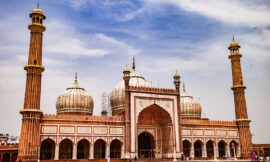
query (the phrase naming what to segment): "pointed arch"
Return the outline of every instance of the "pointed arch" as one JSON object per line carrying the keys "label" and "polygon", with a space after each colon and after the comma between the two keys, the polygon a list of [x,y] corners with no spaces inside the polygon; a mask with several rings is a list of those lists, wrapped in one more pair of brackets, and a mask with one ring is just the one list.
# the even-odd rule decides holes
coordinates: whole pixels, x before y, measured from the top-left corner
{"label": "pointed arch", "polygon": [[197,157],[202,157],[202,153],[203,143],[201,140],[196,140],[194,144],[194,156]]}
{"label": "pointed arch", "polygon": [[77,159],[89,159],[90,141],[89,143],[89,141],[85,139],[81,139],[77,144]]}
{"label": "pointed arch", "polygon": [[41,142],[40,151],[40,158],[41,160],[45,160],[54,159],[55,151],[55,143],[52,139],[48,138],[46,139]]}
{"label": "pointed arch", "polygon": [[219,157],[225,157],[226,155],[226,145],[227,145],[225,141],[224,140],[220,140],[218,143],[218,149]]}
{"label": "pointed arch", "polygon": [[154,136],[150,133],[146,131],[145,131],[141,133],[140,134],[138,137],[138,153],[139,157],[150,158],[151,158],[155,157],[154,152],[155,147],[155,143]]}
{"label": "pointed arch", "polygon": [[238,143],[234,140],[232,140],[229,145],[230,147],[230,153],[231,157],[237,157],[238,151],[237,153]]}
{"label": "pointed arch", "polygon": [[185,157],[190,157],[191,143],[189,140],[184,140],[183,143],[183,150]]}
{"label": "pointed arch", "polygon": [[[172,118],[168,111],[155,103],[141,110],[138,115],[137,120],[138,125],[146,124],[150,124],[150,125],[154,124],[158,122],[160,124],[167,124],[172,123]],[[145,123],[146,121],[148,123]],[[143,121],[144,123],[142,123]]]}
{"label": "pointed arch", "polygon": [[106,155],[106,143],[103,139],[99,139],[95,141],[94,146],[94,158],[96,159],[100,159],[100,158],[104,159]]}
{"label": "pointed arch", "polygon": [[73,142],[69,139],[65,138],[67,139],[63,139],[60,143],[59,148],[59,159],[72,159],[73,149]]}
{"label": "pointed arch", "polygon": [[115,139],[111,141],[110,146],[110,157],[113,158],[121,158],[121,149],[123,144],[120,140],[116,139]]}
{"label": "pointed arch", "polygon": [[214,157],[214,142],[212,140],[208,140],[206,144],[206,149],[207,157],[211,158]]}

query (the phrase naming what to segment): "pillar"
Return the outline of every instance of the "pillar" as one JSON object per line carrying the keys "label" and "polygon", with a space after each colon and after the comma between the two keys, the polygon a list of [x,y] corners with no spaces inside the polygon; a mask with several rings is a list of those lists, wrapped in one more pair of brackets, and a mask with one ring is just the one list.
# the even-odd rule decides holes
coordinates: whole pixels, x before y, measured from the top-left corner
{"label": "pillar", "polygon": [[55,149],[55,153],[54,160],[59,160],[59,144],[56,144]]}
{"label": "pillar", "polygon": [[190,153],[191,159],[194,159],[195,156],[194,151],[194,142],[191,142],[191,148]]}
{"label": "pillar", "polygon": [[227,157],[231,157],[230,147],[228,143],[226,146],[226,155]]}
{"label": "pillar", "polygon": [[73,160],[77,159],[77,144],[74,144],[73,147],[73,151],[72,158]]}
{"label": "pillar", "polygon": [[206,143],[204,143],[202,149],[202,157],[207,157],[206,147]]}
{"label": "pillar", "polygon": [[89,155],[89,159],[94,159],[94,144],[90,144]]}
{"label": "pillar", "polygon": [[106,157],[104,158],[108,158],[110,155],[110,144],[107,144],[106,147]]}
{"label": "pillar", "polygon": [[214,158],[217,158],[219,156],[218,151],[218,149],[217,142],[215,142],[213,143],[214,149]]}
{"label": "pillar", "polygon": [[237,144],[237,149],[236,147],[237,151],[236,155],[237,154],[236,158],[237,157],[240,157],[241,155],[241,148],[239,144]]}

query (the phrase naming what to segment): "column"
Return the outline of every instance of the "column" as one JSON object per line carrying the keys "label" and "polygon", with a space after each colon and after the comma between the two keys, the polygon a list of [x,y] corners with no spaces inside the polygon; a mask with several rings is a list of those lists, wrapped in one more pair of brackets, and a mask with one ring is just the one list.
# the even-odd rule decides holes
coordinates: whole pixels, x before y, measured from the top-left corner
{"label": "column", "polygon": [[219,156],[218,153],[218,149],[216,141],[214,144],[213,142],[214,148],[214,157],[215,159]]}
{"label": "column", "polygon": [[227,157],[231,157],[230,151],[230,147],[228,143],[227,146],[226,153]]}
{"label": "column", "polygon": [[72,159],[76,159],[77,151],[77,145],[75,143],[73,146],[73,152]]}
{"label": "column", "polygon": [[110,155],[110,144],[107,144],[106,147],[106,157],[104,158],[108,158]]}
{"label": "column", "polygon": [[195,143],[191,142],[191,149],[190,154],[192,160],[194,157],[194,144]]}
{"label": "column", "polygon": [[237,157],[240,157],[241,155],[241,149],[239,144],[237,144],[237,149],[236,147],[237,151],[236,155],[237,154],[236,158]]}
{"label": "column", "polygon": [[206,143],[204,143],[202,149],[202,157],[207,157],[206,148]]}
{"label": "column", "polygon": [[94,144],[90,144],[89,155],[89,159],[94,159]]}
{"label": "column", "polygon": [[59,144],[56,144],[55,149],[55,153],[54,160],[59,160]]}
{"label": "column", "polygon": [[[122,160],[125,156],[124,155],[125,152],[124,151],[124,143],[121,147],[121,158]],[[136,156],[138,159],[138,154],[136,152]]]}

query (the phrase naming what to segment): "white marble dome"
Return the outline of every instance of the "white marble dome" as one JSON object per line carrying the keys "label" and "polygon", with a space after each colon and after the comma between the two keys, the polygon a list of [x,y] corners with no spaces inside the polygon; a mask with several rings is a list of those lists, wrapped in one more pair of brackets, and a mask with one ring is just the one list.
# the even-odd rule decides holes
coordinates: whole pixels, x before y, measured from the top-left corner
{"label": "white marble dome", "polygon": [[181,114],[182,118],[195,118],[200,119],[201,117],[202,110],[199,101],[186,93],[185,86],[183,86],[183,93],[182,91],[180,99],[181,105]]}
{"label": "white marble dome", "polygon": [[92,115],[93,113],[93,109],[94,103],[92,98],[85,90],[85,89],[80,87],[77,80],[77,76],[72,87],[66,89],[62,94],[58,96],[56,103],[56,106],[57,114],[61,114],[65,113],[72,114],[88,114]]}
{"label": "white marble dome", "polygon": [[[123,112],[125,107],[125,87],[124,80],[123,80],[119,82],[113,89],[110,96],[110,101],[112,112],[113,116],[114,115],[120,112]],[[135,65],[135,61],[133,59],[133,66],[130,72],[130,79],[129,84],[130,86],[141,87],[151,87],[151,84],[144,79],[145,78],[141,76],[137,73]]]}

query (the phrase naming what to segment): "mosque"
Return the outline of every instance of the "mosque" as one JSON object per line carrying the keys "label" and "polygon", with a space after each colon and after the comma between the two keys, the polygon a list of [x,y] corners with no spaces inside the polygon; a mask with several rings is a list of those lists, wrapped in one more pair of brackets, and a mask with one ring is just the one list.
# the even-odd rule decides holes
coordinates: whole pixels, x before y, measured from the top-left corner
{"label": "mosque", "polygon": [[41,85],[42,73],[45,69],[42,65],[42,36],[46,28],[43,24],[46,17],[40,8],[36,8],[30,14],[31,22],[28,27],[30,31],[30,43],[28,61],[24,68],[27,74],[24,104],[20,112],[22,116],[22,122],[17,161],[57,160],[98,159],[108,158],[113,159],[134,159],[147,158],[176,160],[185,157],[191,159],[203,159],[207,160],[218,159],[246,159],[250,158],[252,147],[250,128],[245,98],[245,87],[243,79],[240,60],[242,56],[239,52],[240,45],[234,40],[228,46],[232,69],[232,90],[234,95],[236,120],[230,121],[213,121],[201,116],[202,109],[199,101],[187,93],[185,86],[181,89],[180,75],[177,71],[171,79],[175,86],[171,89],[154,88],[145,78],[138,74],[134,60],[131,68],[125,67],[123,71],[123,77],[111,92],[110,99],[112,115],[106,115],[106,111],[102,111],[103,116],[93,116],[94,100],[80,85],[76,75],[72,86],[67,88],[56,100],[56,114],[44,114],[40,108]]}

